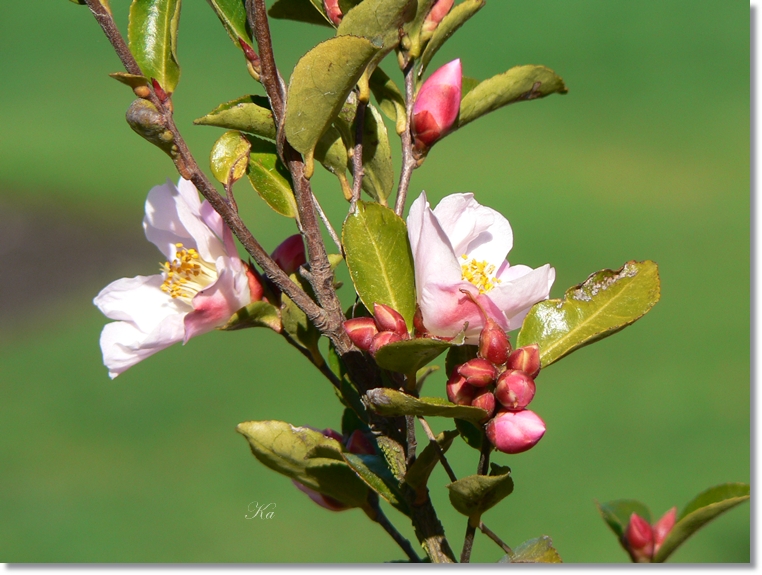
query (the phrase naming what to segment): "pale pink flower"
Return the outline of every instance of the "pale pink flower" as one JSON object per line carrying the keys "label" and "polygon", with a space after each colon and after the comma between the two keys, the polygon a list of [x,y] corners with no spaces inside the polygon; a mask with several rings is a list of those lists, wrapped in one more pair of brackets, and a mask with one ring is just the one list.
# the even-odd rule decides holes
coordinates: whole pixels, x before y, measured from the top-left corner
{"label": "pale pink flower", "polygon": [[[224,325],[237,310],[251,303],[252,298],[247,267],[238,257],[231,233],[208,202],[201,202],[197,190],[191,182],[181,179],[177,187],[170,182],[150,189],[146,203],[143,224],[147,239],[156,245],[167,260],[161,267],[161,272],[154,275],[120,279],[110,284],[95,297],[94,303],[109,319],[119,320],[104,326],[100,340],[104,363],[112,379],[147,357],[177,342],[186,342],[191,338]],[[252,287],[258,286],[252,276]]]}
{"label": "pale pink flower", "polygon": [[[424,192],[412,204],[407,221],[409,237],[414,261],[417,298],[425,328],[430,334],[441,337],[452,337],[461,332],[467,321],[466,344],[477,344],[485,320],[481,310],[470,298],[475,298],[486,314],[507,331],[519,328],[532,305],[547,298],[555,277],[555,270],[547,264],[534,270],[524,265],[510,265],[505,259],[513,244],[513,234],[509,223],[499,212],[475,202],[472,193],[453,194],[446,197],[432,211]],[[460,290],[467,290],[470,297]]]}

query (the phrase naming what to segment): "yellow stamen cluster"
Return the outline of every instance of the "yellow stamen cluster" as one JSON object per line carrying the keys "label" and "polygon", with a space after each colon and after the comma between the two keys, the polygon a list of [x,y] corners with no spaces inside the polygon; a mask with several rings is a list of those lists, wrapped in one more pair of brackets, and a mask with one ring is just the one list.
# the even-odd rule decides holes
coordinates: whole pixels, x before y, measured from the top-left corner
{"label": "yellow stamen cluster", "polygon": [[178,249],[175,258],[172,262],[166,261],[161,267],[165,279],[160,289],[174,298],[181,298],[189,303],[198,292],[216,280],[217,276],[215,267],[202,259],[194,248],[184,249],[182,243],[174,244]]}
{"label": "yellow stamen cluster", "polygon": [[[477,261],[475,258],[470,260],[472,261],[462,264],[462,277],[477,287],[482,294],[488,292],[502,281],[494,277],[496,269],[494,265],[490,264],[486,261]],[[462,255],[463,260],[468,260],[467,254]]]}

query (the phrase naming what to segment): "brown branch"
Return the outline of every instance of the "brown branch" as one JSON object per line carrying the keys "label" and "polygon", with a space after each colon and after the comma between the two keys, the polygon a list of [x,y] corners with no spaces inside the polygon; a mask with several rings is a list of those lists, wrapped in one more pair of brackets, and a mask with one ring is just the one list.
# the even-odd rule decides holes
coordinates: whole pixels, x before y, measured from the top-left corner
{"label": "brown branch", "polygon": [[127,72],[134,75],[143,75],[141,70],[118,29],[111,13],[101,2],[101,0],[85,0],[89,8],[111,43]]}
{"label": "brown branch", "polygon": [[413,171],[418,165],[413,153],[413,141],[411,129],[414,100],[415,79],[414,78],[414,61],[410,61],[404,70],[407,122],[405,131],[401,134],[402,154],[402,165],[395,206],[395,213],[401,217],[404,211],[408,190]]}
{"label": "brown branch", "polygon": [[372,519],[380,525],[386,531],[405,553],[409,558],[411,563],[420,563],[421,559],[416,553],[409,540],[402,536],[396,528],[385,515],[379,504],[379,500],[378,496],[375,492],[370,491],[368,500],[375,515]]}

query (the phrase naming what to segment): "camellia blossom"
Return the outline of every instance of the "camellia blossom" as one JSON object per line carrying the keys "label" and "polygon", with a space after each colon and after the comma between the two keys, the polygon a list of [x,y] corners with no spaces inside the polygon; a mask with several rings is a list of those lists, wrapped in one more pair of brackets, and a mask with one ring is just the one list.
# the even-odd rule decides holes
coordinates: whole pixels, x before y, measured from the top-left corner
{"label": "camellia blossom", "polygon": [[509,222],[497,211],[479,204],[470,193],[453,194],[446,197],[432,211],[424,192],[412,204],[407,221],[409,235],[414,262],[417,299],[425,328],[430,334],[440,337],[453,337],[462,331],[467,321],[466,344],[477,344],[484,324],[484,312],[507,331],[518,328],[532,305],[547,298],[555,278],[555,270],[548,264],[536,269],[521,265],[510,265],[505,259],[513,244],[513,235]]}
{"label": "camellia blossom", "polygon": [[112,379],[147,357],[177,342],[185,343],[192,337],[205,333],[225,324],[236,311],[262,296],[262,290],[253,274],[247,273],[248,267],[238,257],[231,233],[208,202],[201,202],[195,186],[189,180],[181,179],[177,187],[170,182],[150,189],[146,203],[143,225],[147,239],[157,246],[166,258],[159,274],[120,279],[110,284],[95,297],[94,303],[109,319],[119,320],[104,326],[100,340],[104,363]]}

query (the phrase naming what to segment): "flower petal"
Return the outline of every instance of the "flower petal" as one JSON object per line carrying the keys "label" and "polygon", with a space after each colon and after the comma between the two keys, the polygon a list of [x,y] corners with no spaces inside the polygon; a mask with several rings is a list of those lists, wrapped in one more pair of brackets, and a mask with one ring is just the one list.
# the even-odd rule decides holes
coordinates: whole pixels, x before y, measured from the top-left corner
{"label": "flower petal", "polygon": [[[532,270],[526,266],[512,266],[500,277],[501,283],[487,294],[490,300],[504,313],[509,325],[508,329],[513,330],[519,328],[532,305],[548,298],[550,290],[555,279],[555,270],[547,264],[539,268]],[[514,278],[506,281],[509,277]],[[530,270],[521,275],[526,270]]]}

